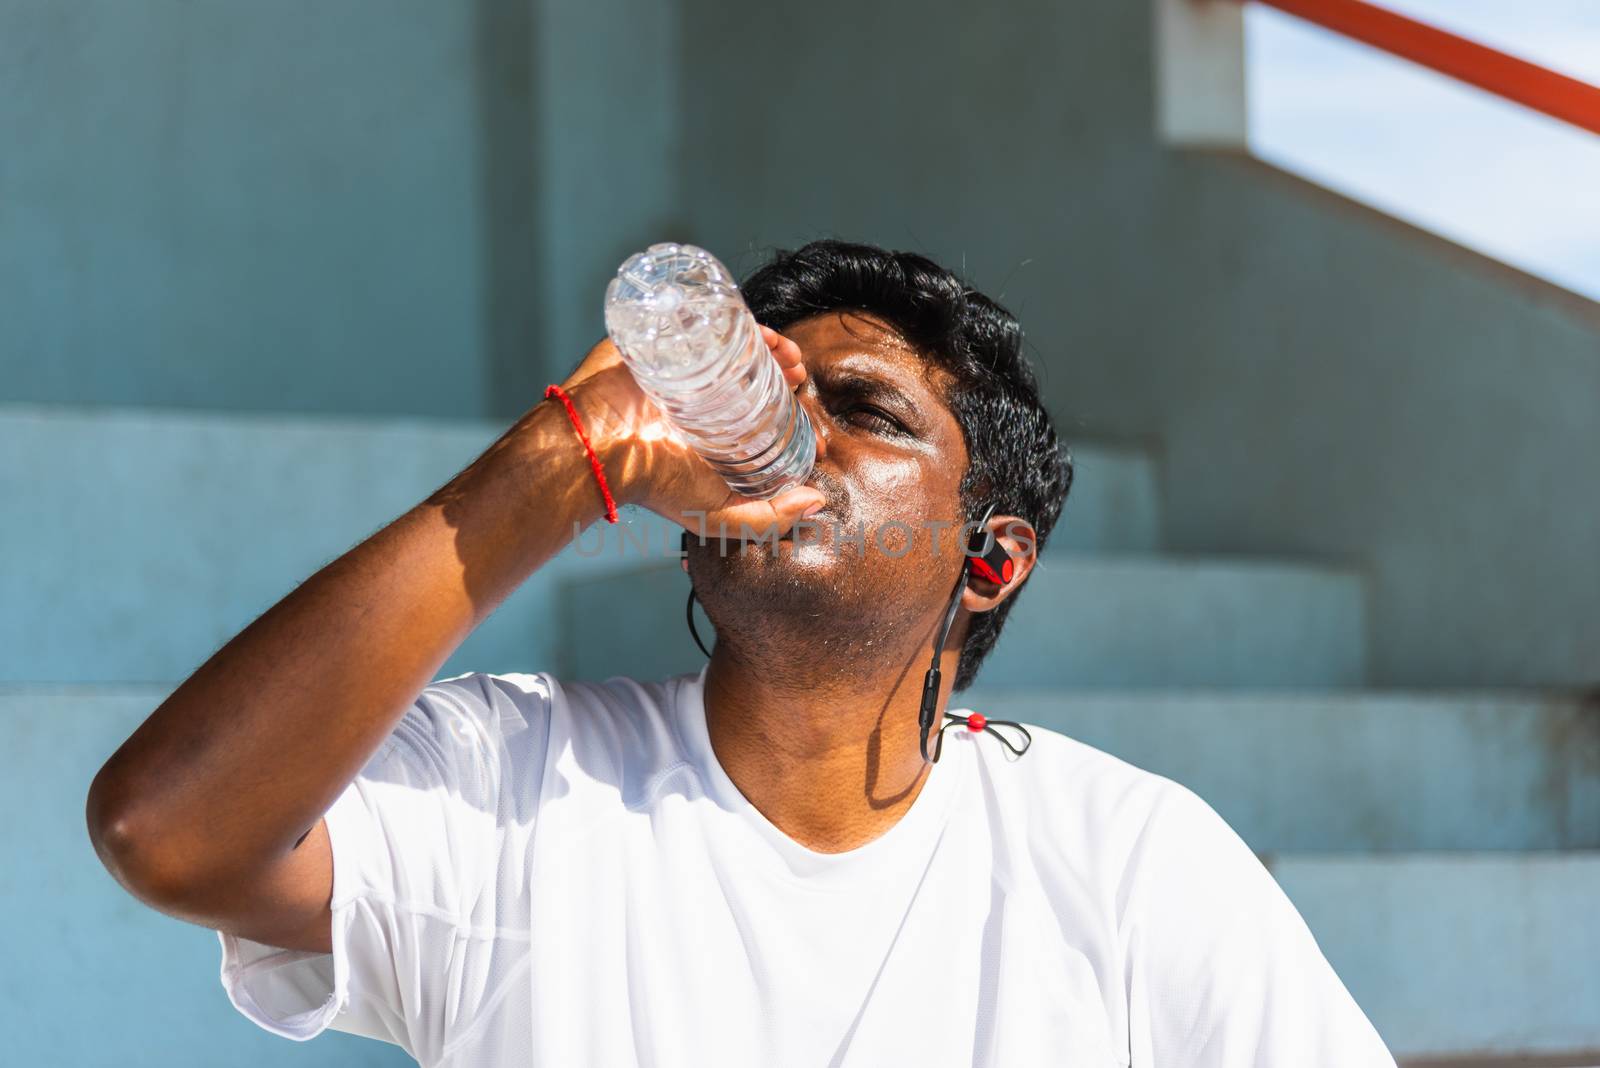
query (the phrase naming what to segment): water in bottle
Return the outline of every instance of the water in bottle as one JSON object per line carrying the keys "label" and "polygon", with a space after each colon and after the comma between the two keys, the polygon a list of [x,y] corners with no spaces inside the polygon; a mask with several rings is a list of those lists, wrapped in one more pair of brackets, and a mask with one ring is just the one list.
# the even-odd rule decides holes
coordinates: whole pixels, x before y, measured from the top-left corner
{"label": "water in bottle", "polygon": [[733,279],[722,263],[703,249],[689,244],[657,243],[625,261],[605,292],[605,319],[608,332],[639,385],[685,441],[740,494],[766,500],[808,478],[814,459],[814,429],[765,343]]}

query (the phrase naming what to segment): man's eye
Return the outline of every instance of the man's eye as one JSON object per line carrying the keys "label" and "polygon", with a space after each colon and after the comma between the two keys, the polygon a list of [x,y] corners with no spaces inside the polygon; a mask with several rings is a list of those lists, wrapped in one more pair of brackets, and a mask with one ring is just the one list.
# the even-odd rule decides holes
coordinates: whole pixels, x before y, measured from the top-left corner
{"label": "man's eye", "polygon": [[896,419],[872,405],[856,404],[845,408],[841,415],[863,426],[878,430],[896,433],[904,433],[904,428]]}

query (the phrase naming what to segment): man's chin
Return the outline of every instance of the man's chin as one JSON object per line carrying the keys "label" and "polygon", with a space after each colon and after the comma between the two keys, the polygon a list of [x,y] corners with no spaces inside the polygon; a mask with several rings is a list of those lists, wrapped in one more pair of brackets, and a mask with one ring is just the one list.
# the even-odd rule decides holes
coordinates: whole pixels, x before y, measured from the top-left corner
{"label": "man's chin", "polygon": [[814,536],[797,538],[789,536],[762,540],[731,540],[721,545],[712,542],[711,554],[716,560],[717,570],[723,578],[736,582],[743,576],[759,581],[758,576],[780,576],[791,582],[800,578],[826,585],[833,580],[835,573],[848,570],[848,561],[840,559],[833,545]]}
{"label": "man's chin", "polygon": [[690,574],[704,609],[720,629],[724,626],[770,635],[778,633],[797,620],[814,620],[854,614],[847,608],[858,577],[827,547],[790,541],[746,542],[729,545],[725,557],[713,549],[707,560],[691,561]]}

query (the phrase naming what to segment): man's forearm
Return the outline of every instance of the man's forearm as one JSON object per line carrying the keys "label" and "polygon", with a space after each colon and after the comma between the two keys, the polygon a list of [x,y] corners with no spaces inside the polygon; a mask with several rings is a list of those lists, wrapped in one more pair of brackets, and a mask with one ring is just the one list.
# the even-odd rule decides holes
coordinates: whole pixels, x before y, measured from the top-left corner
{"label": "man's forearm", "polygon": [[601,516],[601,500],[581,444],[560,405],[549,401],[531,410],[479,458],[423,502],[310,577],[216,652],[153,713],[103,767],[89,792],[90,833],[103,860],[124,884],[155,895],[259,870],[287,852],[350,782],[456,648],[498,605],[581,528]]}

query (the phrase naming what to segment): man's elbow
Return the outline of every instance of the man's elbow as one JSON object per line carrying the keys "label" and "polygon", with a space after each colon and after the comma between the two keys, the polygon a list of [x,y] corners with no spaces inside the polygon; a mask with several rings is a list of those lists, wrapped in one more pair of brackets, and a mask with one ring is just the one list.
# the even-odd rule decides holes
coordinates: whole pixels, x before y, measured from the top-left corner
{"label": "man's elbow", "polygon": [[121,886],[146,905],[171,913],[190,913],[196,904],[196,893],[202,882],[192,864],[186,864],[165,842],[160,827],[142,816],[130,793],[106,767],[97,774],[88,791],[85,814],[89,839],[100,861]]}

